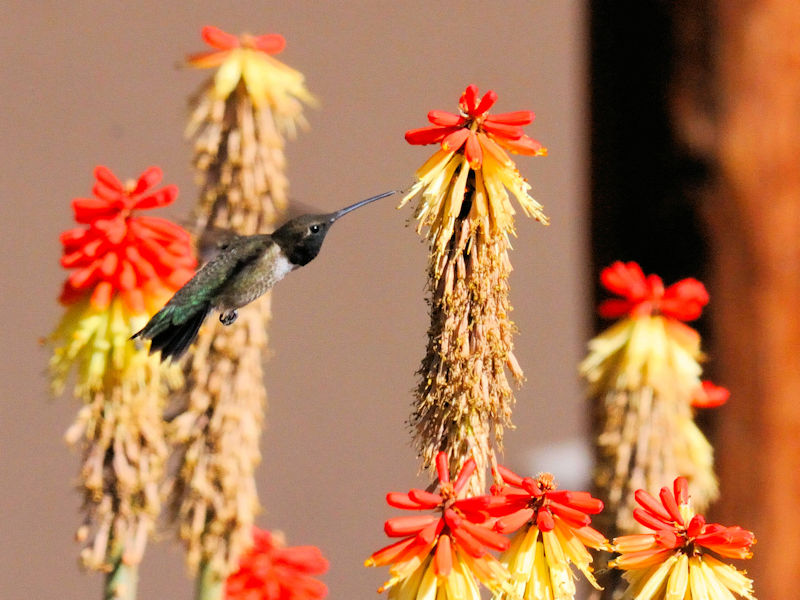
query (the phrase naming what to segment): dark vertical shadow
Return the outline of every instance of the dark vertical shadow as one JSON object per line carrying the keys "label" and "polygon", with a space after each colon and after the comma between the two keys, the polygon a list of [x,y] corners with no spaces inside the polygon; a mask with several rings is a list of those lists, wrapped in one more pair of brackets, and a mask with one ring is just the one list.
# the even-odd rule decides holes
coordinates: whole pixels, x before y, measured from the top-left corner
{"label": "dark vertical shadow", "polygon": [[[605,297],[598,284],[599,271],[616,260],[637,261],[647,273],[658,273],[667,285],[689,276],[705,280],[707,248],[700,224],[698,189],[702,187],[709,173],[703,162],[689,155],[677,142],[670,115],[671,87],[676,66],[677,44],[681,37],[675,35],[682,14],[674,2],[647,0],[640,2],[595,1],[590,4],[591,138],[590,224],[592,272],[595,283],[595,300]],[[596,564],[599,580],[606,588],[602,598],[611,598],[620,573],[604,569],[608,556],[601,556]],[[703,320],[691,324],[704,332]],[[609,324],[596,319],[596,330]],[[612,538],[617,532],[604,530]]]}
{"label": "dark vertical shadow", "polygon": [[636,3],[593,2],[591,6],[591,147],[591,239],[594,274],[615,260],[636,260],[645,271],[658,273],[668,284],[680,278],[703,275],[706,251],[693,201],[684,192],[704,175],[704,168],[696,161],[686,157],[675,142],[669,114],[670,84],[674,70],[673,3],[650,0]]}

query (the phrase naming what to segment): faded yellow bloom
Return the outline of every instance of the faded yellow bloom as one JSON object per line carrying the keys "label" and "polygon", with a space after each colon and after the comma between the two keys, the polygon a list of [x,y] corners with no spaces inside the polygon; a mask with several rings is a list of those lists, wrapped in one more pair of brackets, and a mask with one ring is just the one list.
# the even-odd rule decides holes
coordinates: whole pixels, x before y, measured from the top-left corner
{"label": "faded yellow bloom", "polygon": [[[423,227],[428,227],[428,236],[437,252],[443,252],[445,246],[453,235],[456,221],[464,209],[465,205],[469,207],[468,219],[472,228],[481,228],[488,237],[506,236],[514,233],[514,209],[509,197],[509,190],[527,215],[547,225],[550,220],[544,215],[541,205],[528,194],[531,187],[521,176],[512,162],[502,163],[488,152],[484,157],[481,169],[473,170],[464,154],[451,151],[439,150],[424,164],[416,172],[417,181],[409,190],[401,201],[401,207],[416,195],[422,195],[414,216],[418,221],[417,231],[421,232]],[[467,196],[467,182],[472,184]]]}

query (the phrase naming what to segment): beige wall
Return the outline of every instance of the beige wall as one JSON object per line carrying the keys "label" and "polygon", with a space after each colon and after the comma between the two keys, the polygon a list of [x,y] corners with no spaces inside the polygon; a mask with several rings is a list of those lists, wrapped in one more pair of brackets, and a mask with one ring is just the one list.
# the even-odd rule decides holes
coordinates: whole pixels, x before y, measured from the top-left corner
{"label": "beige wall", "polygon": [[[548,158],[519,158],[518,163],[554,223],[548,229],[520,218],[513,252],[512,299],[518,328],[517,355],[529,379],[517,395],[516,430],[507,436],[507,463],[521,470],[548,469],[570,483],[578,472],[570,444],[584,433],[586,416],[574,368],[583,351],[587,323],[585,58],[584,3],[579,0],[489,2],[136,2],[8,2],[3,3],[0,198],[2,236],[2,394],[0,402],[0,596],[4,600],[99,598],[101,578],[80,573],[72,534],[78,523],[79,499],[73,488],[79,457],[61,441],[77,407],[71,398],[48,399],[43,371],[49,354],[36,341],[51,330],[62,311],[55,301],[64,273],[58,266],[58,233],[72,225],[69,199],[89,193],[92,167],[100,162],[127,178],[156,163],[182,189],[178,204],[164,212],[178,220],[188,214],[195,194],[187,144],[182,139],[186,99],[206,74],[175,68],[186,52],[202,50],[199,27],[212,23],[230,31],[281,32],[289,43],[281,59],[304,72],[322,107],[308,113],[312,128],[288,148],[292,198],[330,210],[383,190],[406,186],[430,150],[406,145],[401,134],[407,129],[423,126],[428,109],[454,110],[458,95],[469,82],[499,92],[498,112],[532,108],[538,116],[529,133],[549,146]],[[258,480],[265,509],[259,525],[285,530],[290,543],[320,545],[333,564],[326,578],[333,598],[371,598],[387,571],[361,567],[364,558],[385,543],[381,522],[391,513],[382,501],[386,491],[411,487],[418,466],[404,424],[425,342],[425,247],[406,224],[411,209],[396,211],[390,200],[348,217],[331,233],[320,258],[279,285],[274,297],[273,358],[268,365],[269,413]],[[140,598],[190,598],[180,549],[166,531],[160,544],[150,546],[143,568]],[[547,464],[533,462],[542,449],[566,443],[568,452],[554,452]]]}

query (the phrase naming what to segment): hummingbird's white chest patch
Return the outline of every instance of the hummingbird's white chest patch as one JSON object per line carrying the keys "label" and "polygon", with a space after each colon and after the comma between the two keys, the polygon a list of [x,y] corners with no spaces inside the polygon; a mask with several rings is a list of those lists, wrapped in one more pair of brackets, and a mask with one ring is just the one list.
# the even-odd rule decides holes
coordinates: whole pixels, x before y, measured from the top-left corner
{"label": "hummingbird's white chest patch", "polygon": [[272,260],[274,265],[274,280],[273,285],[279,281],[295,268],[295,265],[290,262],[283,252],[275,245],[275,250],[266,254],[270,254],[275,258],[267,257],[263,260]]}

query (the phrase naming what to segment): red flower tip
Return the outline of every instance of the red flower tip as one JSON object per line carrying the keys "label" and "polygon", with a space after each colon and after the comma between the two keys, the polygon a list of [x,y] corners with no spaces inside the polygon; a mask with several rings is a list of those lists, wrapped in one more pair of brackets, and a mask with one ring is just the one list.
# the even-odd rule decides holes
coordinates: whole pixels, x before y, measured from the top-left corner
{"label": "red flower tip", "polygon": [[94,196],[90,198],[77,198],[72,201],[76,221],[88,227],[69,230],[61,235],[63,250],[61,265],[74,270],[68,278],[60,298],[63,303],[73,302],[90,292],[92,304],[100,308],[106,307],[114,293],[123,293],[130,308],[143,307],[141,291],[163,288],[172,292],[189,279],[196,265],[188,232],[167,221],[155,218],[134,216],[135,211],[165,206],[173,202],[179,191],[173,184],[157,190],[152,189],[162,180],[162,171],[157,167],[149,167],[136,179],[123,184],[106,166],[97,166],[94,171],[95,183],[92,190]]}
{"label": "red flower tip", "polygon": [[[498,95],[490,89],[481,98],[476,85],[468,85],[459,99],[459,114],[434,109],[427,114],[432,126],[410,130],[405,133],[405,140],[413,145],[441,144],[442,149],[448,152],[463,152],[473,169],[481,168],[485,151],[489,151],[503,160],[508,160],[498,145],[514,153],[532,155],[542,155],[546,153],[540,143],[524,134],[522,127],[533,121],[534,113],[530,111],[518,111],[491,116],[487,113],[497,100]],[[492,141],[496,143],[491,150],[484,146]]]}
{"label": "red flower tip", "polygon": [[465,487],[469,479],[476,470],[476,464],[474,459],[470,457],[463,465],[453,486],[455,494],[459,494]]}
{"label": "red flower tip", "polygon": [[660,529],[656,531],[655,536],[656,541],[662,546],[666,548],[675,548],[681,545],[682,540],[673,529]]}
{"label": "red flower tip", "polygon": [[555,527],[555,522],[552,513],[548,510],[540,510],[537,515],[536,520],[537,526],[540,530],[545,532],[552,531]]}
{"label": "red flower tip", "polygon": [[673,518],[670,512],[659,501],[646,491],[642,489],[638,489],[634,495],[636,501],[651,515],[667,524],[671,523]]}
{"label": "red flower tip", "polygon": [[247,47],[254,48],[269,54],[276,54],[281,52],[285,47],[286,42],[283,36],[279,34],[266,34],[255,36],[249,34],[245,34],[238,36],[228,33],[214,26],[206,25],[201,30],[201,37],[208,45],[217,50],[224,52],[241,47]]}
{"label": "red flower tip", "polygon": [[674,480],[673,488],[675,499],[678,504],[687,504],[689,500],[688,486],[688,482],[685,477],[679,477]]}
{"label": "red flower tip", "polygon": [[239,569],[228,577],[225,586],[225,600],[320,600],[326,596],[328,591],[324,583],[312,577],[326,572],[330,566],[317,547],[311,546],[285,547],[278,536],[274,536],[267,531],[253,528],[253,547],[242,555],[240,559]]}
{"label": "red flower tip", "polygon": [[439,539],[434,557],[434,566],[436,574],[443,577],[447,577],[450,573],[452,569],[452,558],[451,541],[449,535],[442,535]]}
{"label": "red flower tip", "polygon": [[602,285],[611,292],[621,297],[606,300],[599,305],[598,312],[602,317],[611,319],[625,317],[634,317],[658,314],[682,321],[690,321],[698,318],[709,299],[708,293],[702,283],[692,278],[683,279],[665,289],[662,279],[656,275],[645,276],[640,266],[634,262],[625,263],[618,261],[602,271],[600,278]]}
{"label": "red flower tip", "polygon": [[713,408],[718,407],[726,403],[730,396],[730,391],[726,388],[716,385],[710,381],[706,380],[702,382],[702,384],[695,392],[691,401],[692,406],[699,408]]}
{"label": "red flower tip", "polygon": [[433,508],[441,503],[443,499],[441,495],[428,492],[424,490],[416,489],[411,489],[408,494],[409,498],[425,508]]}
{"label": "red flower tip", "polygon": [[551,531],[555,526],[556,518],[573,529],[579,529],[590,526],[591,521],[590,514],[596,514],[602,511],[603,505],[602,501],[591,496],[588,492],[561,490],[557,490],[553,476],[548,473],[542,473],[536,478],[522,477],[502,466],[497,466],[497,473],[501,475],[505,485],[496,487],[494,496],[485,510],[489,515],[496,518],[495,528],[502,533],[510,533],[529,523],[534,523],[543,531]]}
{"label": "red flower tip", "polygon": [[474,112],[477,106],[478,88],[475,84],[471,84],[467,86],[459,99],[459,106],[460,110],[468,115]]}
{"label": "red flower tip", "polygon": [[389,519],[385,522],[384,529],[387,536],[392,537],[402,537],[419,533],[429,525],[435,522],[436,518],[432,515],[418,515],[420,516],[398,517]]}
{"label": "red flower tip", "polygon": [[667,487],[662,488],[660,494],[661,503],[644,490],[636,490],[635,498],[640,507],[633,510],[635,520],[644,526],[654,531],[653,538],[661,547],[669,549],[681,548],[687,552],[694,552],[693,547],[701,546],[722,556],[733,558],[748,558],[750,554],[749,548],[756,542],[753,533],[738,526],[728,527],[714,523],[708,524],[703,515],[695,514],[686,525],[680,507],[687,507],[689,500],[687,479],[678,476],[674,482],[672,491]]}
{"label": "red flower tip", "polygon": [[510,485],[517,487],[521,487],[522,485],[523,478],[504,466],[502,465],[498,465],[497,470],[501,477],[504,483]]}
{"label": "red flower tip", "polygon": [[225,32],[217,27],[208,25],[201,28],[201,37],[208,45],[218,50],[228,50],[241,46],[238,37],[232,34]]}
{"label": "red flower tip", "polygon": [[699,515],[694,515],[686,529],[686,535],[691,538],[694,538],[698,536],[702,533],[704,529],[706,524],[706,520],[703,516],[698,514]]}
{"label": "red flower tip", "polygon": [[440,484],[449,483],[450,479],[449,468],[449,464],[448,457],[446,452],[439,452],[436,457],[436,466],[437,474]]}
{"label": "red flower tip", "polygon": [[279,34],[263,34],[252,38],[254,47],[259,50],[268,54],[277,54],[281,52],[285,49],[286,43],[285,38]]}
{"label": "red flower tip", "polygon": [[387,502],[394,507],[409,510],[431,509],[432,514],[390,518],[384,523],[384,531],[388,536],[405,538],[375,552],[367,561],[368,565],[382,565],[397,561],[411,560],[412,556],[420,557],[434,552],[434,567],[438,575],[446,576],[452,567],[452,559],[459,552],[464,552],[475,558],[482,558],[490,549],[501,550],[508,548],[509,542],[503,535],[493,530],[487,522],[491,496],[455,497],[464,488],[475,469],[474,459],[468,459],[455,477],[455,483],[451,482],[448,455],[441,451],[435,459],[439,485],[439,494],[418,489],[412,489],[406,494],[394,492],[387,495]]}

